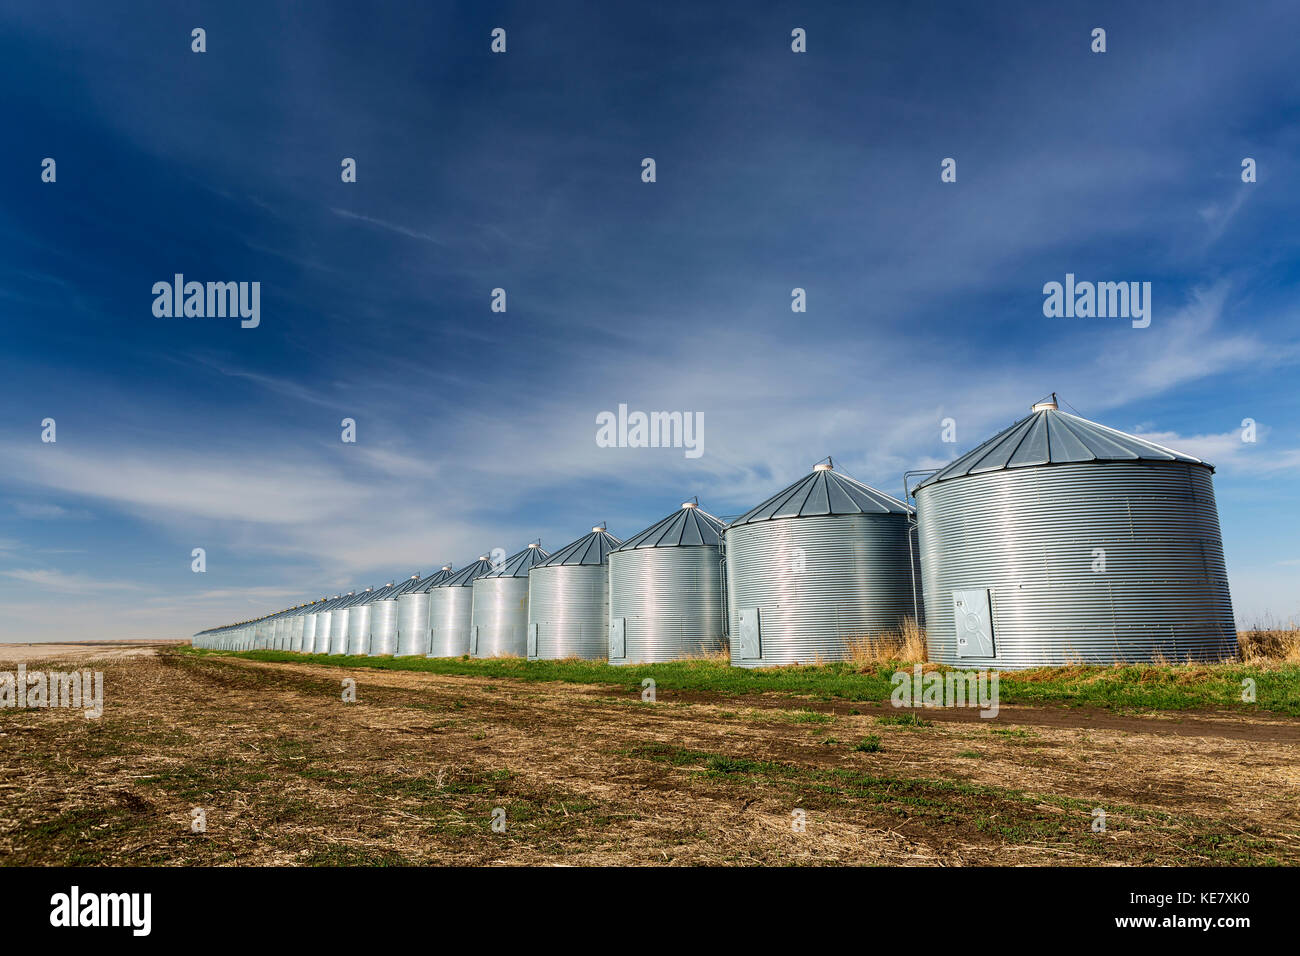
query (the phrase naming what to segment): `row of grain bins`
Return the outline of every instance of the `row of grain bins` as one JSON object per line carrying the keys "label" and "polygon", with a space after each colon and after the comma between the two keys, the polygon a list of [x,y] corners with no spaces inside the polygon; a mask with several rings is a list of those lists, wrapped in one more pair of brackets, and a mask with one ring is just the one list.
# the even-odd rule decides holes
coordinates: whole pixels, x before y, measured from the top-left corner
{"label": "row of grain bins", "polygon": [[1209,463],[1061,411],[1054,398],[908,490],[914,507],[823,464],[728,524],[690,502],[623,542],[600,526],[550,555],[536,542],[494,565],[483,556],[467,567],[325,599],[261,619],[197,634],[197,645],[238,649],[269,647],[306,653],[604,659],[616,664],[663,662],[728,650],[734,666],[759,667],[844,659],[856,642],[871,642],[911,617],[924,622],[929,660],[965,667],[1013,668],[1081,662],[1226,659],[1237,654],[1236,636]]}

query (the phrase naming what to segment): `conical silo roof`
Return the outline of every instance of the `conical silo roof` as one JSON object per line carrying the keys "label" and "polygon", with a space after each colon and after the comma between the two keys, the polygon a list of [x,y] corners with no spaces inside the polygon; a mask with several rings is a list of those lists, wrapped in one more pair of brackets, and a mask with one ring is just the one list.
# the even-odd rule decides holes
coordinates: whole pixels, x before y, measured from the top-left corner
{"label": "conical silo roof", "polygon": [[543,562],[542,566],[576,566],[580,565],[597,566],[607,563],[609,552],[616,549],[621,545],[621,541],[608,533],[603,526],[594,526],[590,532],[560,549]]}
{"label": "conical silo roof", "polygon": [[1157,462],[1182,462],[1202,465],[1213,471],[1213,466],[1198,458],[1183,454],[1158,444],[1061,411],[1054,400],[1034,405],[1031,413],[921,482],[918,489],[938,482],[968,475],[1052,464],[1150,461]]}
{"label": "conical silo roof", "polygon": [[345,609],[361,602],[373,589],[367,588],[360,591],[350,591],[346,595],[342,596],[334,606],[334,609]]}
{"label": "conical silo roof", "polygon": [[911,508],[901,501],[833,469],[830,464],[817,464],[813,471],[732,522],[730,527],[783,518],[867,514],[911,513]]}
{"label": "conical silo roof", "polygon": [[484,578],[526,577],[532,568],[545,562],[551,556],[539,544],[534,543],[506,559],[500,568],[492,568],[480,576]]}
{"label": "conical silo roof", "polygon": [[434,587],[470,587],[475,579],[487,573],[492,570],[492,565],[487,556],[480,556],[476,561],[452,573]]}
{"label": "conical silo roof", "polygon": [[454,573],[451,565],[444,565],[442,568],[430,575],[418,581],[413,587],[409,589],[408,593],[418,593],[427,592],[438,586]]}
{"label": "conical silo roof", "polygon": [[690,546],[705,546],[716,547],[720,545],[725,524],[718,518],[706,512],[693,502],[685,502],[680,508],[641,532],[628,539],[617,550],[624,551],[647,548]]}
{"label": "conical silo roof", "polygon": [[418,590],[423,583],[428,579],[422,577],[417,571],[416,573],[394,584],[385,596],[376,600],[394,600],[403,594]]}

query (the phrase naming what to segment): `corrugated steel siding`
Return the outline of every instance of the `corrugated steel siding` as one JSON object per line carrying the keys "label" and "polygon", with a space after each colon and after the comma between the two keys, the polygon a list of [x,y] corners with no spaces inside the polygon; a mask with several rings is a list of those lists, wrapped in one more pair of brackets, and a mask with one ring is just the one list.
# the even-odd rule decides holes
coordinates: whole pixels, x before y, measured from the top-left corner
{"label": "corrugated steel siding", "polygon": [[348,630],[347,653],[354,656],[364,656],[370,652],[371,629],[372,612],[374,605],[370,604],[362,604],[348,610]]}
{"label": "corrugated steel siding", "polygon": [[346,654],[348,650],[349,620],[350,608],[337,608],[331,612],[330,649],[330,654]]}
{"label": "corrugated steel siding", "polygon": [[301,643],[301,648],[303,652],[308,654],[315,653],[315,645],[316,625],[318,616],[318,612],[314,612],[303,615],[303,629]]}
{"label": "corrugated steel siding", "polygon": [[397,656],[423,656],[428,654],[429,644],[429,614],[430,600],[428,592],[416,592],[400,595],[397,607]]}
{"label": "corrugated steel siding", "polygon": [[315,642],[315,654],[330,654],[332,650],[333,616],[334,610],[318,611]]}
{"label": "corrugated steel siding", "polygon": [[470,628],[472,619],[473,587],[452,586],[436,588],[429,592],[430,657],[454,657],[469,654]]}
{"label": "corrugated steel siding", "polygon": [[534,568],[528,575],[528,623],[537,625],[536,652],[531,659],[560,659],[572,657],[596,660],[607,658],[609,613],[607,564],[593,565],[551,565]]}
{"label": "corrugated steel siding", "polygon": [[726,647],[720,549],[709,547],[658,547],[615,552],[610,555],[609,574],[610,620],[625,618],[625,657],[609,660],[615,664],[667,662]]}
{"label": "corrugated steel siding", "polygon": [[[1237,643],[1211,472],[1201,465],[1178,462],[1111,462],[1095,464],[1063,464],[971,475],[937,483],[916,492],[930,660],[966,666],[1018,668],[1078,662],[1217,660],[1237,654]],[[992,660],[957,656],[952,590],[988,588],[991,594],[995,655]],[[1093,548],[1105,549],[1106,572],[1092,572]]]}
{"label": "corrugated steel siding", "polygon": [[478,628],[478,647],[470,653],[481,659],[496,656],[524,656],[527,650],[526,635],[527,623],[528,579],[524,577],[479,577],[472,584],[473,600],[471,628]]}
{"label": "corrugated steel siding", "polygon": [[[729,528],[725,537],[727,594],[733,665],[756,667],[845,659],[849,641],[871,637],[894,628],[913,613],[913,579],[909,568],[908,515],[897,513],[776,519]],[[742,659],[738,655],[739,610],[759,607],[761,650],[758,658]],[[793,570],[800,549],[803,553],[803,571]]]}
{"label": "corrugated steel siding", "polygon": [[294,615],[290,620],[291,625],[290,636],[290,644],[289,648],[291,651],[301,653],[304,633],[305,620],[303,615],[300,613]]}
{"label": "corrugated steel siding", "polygon": [[370,626],[371,636],[369,654],[373,656],[395,655],[397,651],[397,616],[398,604],[397,600],[381,600],[369,605],[371,616]]}

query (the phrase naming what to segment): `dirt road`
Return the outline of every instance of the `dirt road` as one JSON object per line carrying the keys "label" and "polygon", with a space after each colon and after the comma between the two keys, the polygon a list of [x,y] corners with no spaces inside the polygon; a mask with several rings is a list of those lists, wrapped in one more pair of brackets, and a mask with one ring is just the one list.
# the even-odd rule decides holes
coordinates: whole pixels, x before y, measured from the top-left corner
{"label": "dirt road", "polygon": [[[921,726],[900,725],[892,708],[821,704],[782,697],[713,697],[700,693],[645,702],[621,689],[201,657],[151,649],[141,657],[104,657],[105,712],[97,721],[72,711],[0,709],[0,858],[9,863],[772,864],[1300,864],[1300,733],[1294,721],[1221,714],[1138,717],[1055,708],[1005,707],[997,722],[923,713]],[[342,701],[345,678],[356,679],[356,703]],[[194,811],[201,810],[207,830],[193,833]],[[1105,812],[1105,832],[1093,832],[1097,810]]]}

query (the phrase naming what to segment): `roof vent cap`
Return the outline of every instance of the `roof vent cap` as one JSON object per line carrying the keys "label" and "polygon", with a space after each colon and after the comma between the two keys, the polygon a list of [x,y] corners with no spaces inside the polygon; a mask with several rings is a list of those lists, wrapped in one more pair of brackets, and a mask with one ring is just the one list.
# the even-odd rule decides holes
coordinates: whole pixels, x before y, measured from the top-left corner
{"label": "roof vent cap", "polygon": [[822,462],[814,465],[814,471],[828,471],[832,470],[833,466],[829,463]]}
{"label": "roof vent cap", "polygon": [[1047,410],[1059,410],[1056,393],[1053,392],[1050,398],[1034,403],[1031,407],[1031,412],[1037,412]]}

